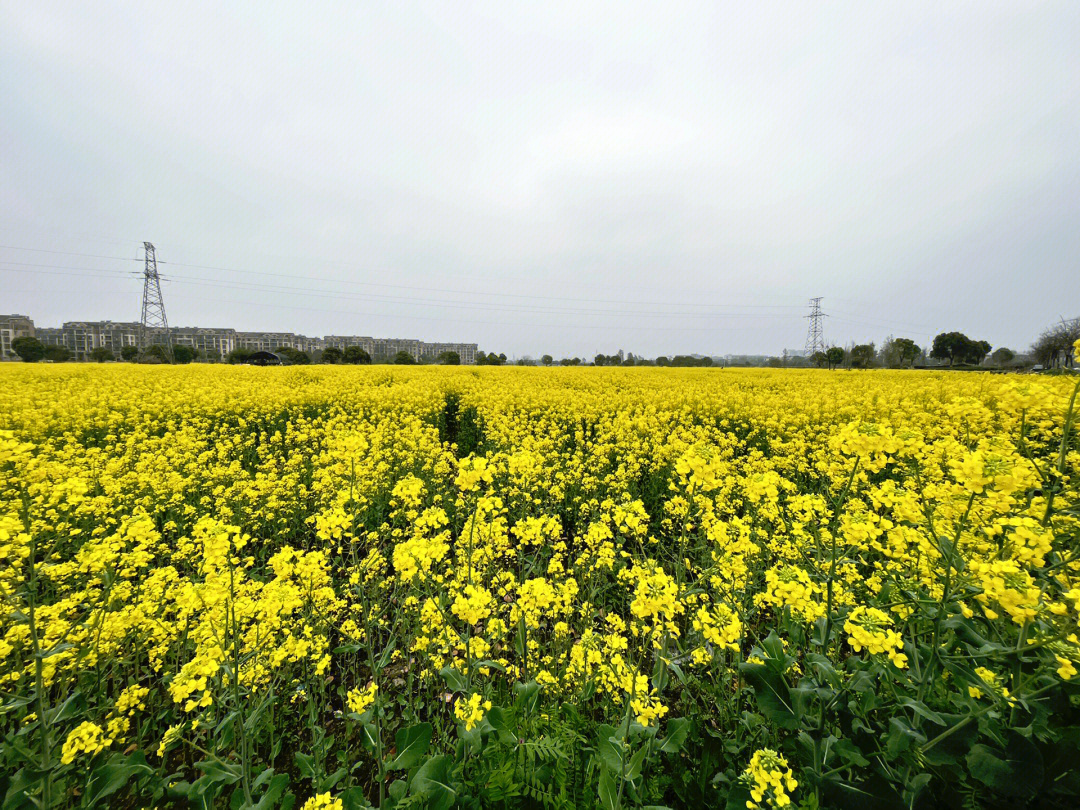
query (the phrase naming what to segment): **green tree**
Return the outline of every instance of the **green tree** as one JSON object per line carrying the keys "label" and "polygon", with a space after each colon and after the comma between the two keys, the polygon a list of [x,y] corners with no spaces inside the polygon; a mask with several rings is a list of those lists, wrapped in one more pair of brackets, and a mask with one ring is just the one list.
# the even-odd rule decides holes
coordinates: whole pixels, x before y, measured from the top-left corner
{"label": "green tree", "polygon": [[835,346],[829,348],[826,352],[826,357],[829,369],[832,370],[843,363],[846,355],[845,350],[841,347]]}
{"label": "green tree", "polygon": [[130,345],[121,347],[121,357],[124,361],[131,362],[137,358],[139,354],[139,349],[135,346]]}
{"label": "green tree", "polygon": [[190,364],[198,355],[198,351],[193,347],[184,344],[180,344],[173,347],[173,358],[175,363],[180,364]]}
{"label": "green tree", "polygon": [[416,364],[415,358],[408,351],[398,351],[394,357],[393,363],[399,365],[412,365]]}
{"label": "green tree", "polygon": [[981,364],[991,349],[991,344],[984,340],[978,341],[971,341],[964,358],[968,362],[977,365]]}
{"label": "green tree", "polygon": [[1015,359],[1015,353],[1007,347],[1001,347],[992,352],[991,359],[997,366],[1002,367],[1006,366]]}
{"label": "green tree", "polygon": [[55,363],[67,362],[71,360],[72,356],[72,352],[65,346],[55,345],[45,346],[45,359]]}
{"label": "green tree", "polygon": [[878,356],[881,364],[889,368],[900,368],[917,358],[921,350],[910,338],[894,338],[890,336],[882,346]]}
{"label": "green tree", "polygon": [[818,368],[823,368],[829,363],[828,358],[826,353],[822,351],[817,351],[809,358],[811,363]]}
{"label": "green tree", "polygon": [[371,364],[372,359],[368,352],[361,347],[353,345],[345,348],[342,358],[344,363],[351,364]]}
{"label": "green tree", "polygon": [[152,344],[142,354],[140,358],[140,362],[153,363],[170,363],[170,358],[169,353],[163,345],[159,344]]}
{"label": "green tree", "polygon": [[852,347],[850,354],[853,367],[863,368],[864,369],[868,368],[875,355],[875,348],[873,343],[862,344]]}
{"label": "green tree", "polygon": [[297,365],[306,365],[311,363],[311,358],[307,353],[290,346],[279,346],[275,351],[275,353],[286,359],[290,364]]}
{"label": "green tree", "polygon": [[247,362],[253,356],[255,352],[249,348],[243,347],[238,347],[230,352],[227,357],[227,362],[231,364],[242,364]]}
{"label": "green tree", "polygon": [[322,364],[337,364],[341,362],[344,356],[342,350],[339,348],[331,346],[323,350],[320,360]]}
{"label": "green tree", "polygon": [[11,345],[14,352],[25,362],[31,363],[40,361],[45,355],[45,347],[40,341],[33,337],[25,336],[21,336],[13,340]]}
{"label": "green tree", "polygon": [[97,347],[91,351],[89,357],[96,362],[100,363],[115,360],[115,356],[109,348],[105,347]]}
{"label": "green tree", "polygon": [[440,354],[438,358],[438,362],[443,365],[460,365],[461,362],[459,353],[454,351],[447,351]]}
{"label": "green tree", "polygon": [[921,349],[911,338],[897,338],[892,342],[901,363],[913,364],[914,360],[921,354]]}
{"label": "green tree", "polygon": [[941,361],[948,360],[951,367],[957,360],[963,361],[971,350],[972,342],[967,336],[959,332],[950,332],[937,335],[933,342],[930,356]]}
{"label": "green tree", "polygon": [[541,359],[541,363],[545,366],[550,366],[554,363],[553,358],[550,354],[544,354]]}

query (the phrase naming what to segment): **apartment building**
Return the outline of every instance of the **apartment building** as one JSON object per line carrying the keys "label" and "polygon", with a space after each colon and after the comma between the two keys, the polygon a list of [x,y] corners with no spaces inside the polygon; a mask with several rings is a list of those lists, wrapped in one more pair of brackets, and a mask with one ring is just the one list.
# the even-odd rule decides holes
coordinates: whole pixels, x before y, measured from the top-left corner
{"label": "apartment building", "polygon": [[225,357],[237,347],[237,332],[232,329],[224,329],[189,327],[170,328],[170,335],[173,345],[186,345],[196,350],[204,357],[215,359]]}
{"label": "apartment building", "polygon": [[34,337],[40,341],[44,346],[65,346],[63,328],[41,327],[36,327]]}
{"label": "apartment building", "polygon": [[474,364],[478,348],[476,343],[430,343],[418,340],[402,339],[383,339],[366,336],[352,336],[330,335],[324,338],[325,347],[335,347],[343,350],[351,346],[358,346],[368,353],[372,358],[391,359],[400,351],[405,351],[418,361],[435,362],[444,352],[456,352],[459,356],[462,364]]}
{"label": "apartment building", "polygon": [[444,353],[453,352],[458,354],[461,364],[466,365],[476,364],[477,344],[457,343],[431,343],[421,342],[420,347],[420,359],[434,363]]}
{"label": "apartment building", "polygon": [[[475,364],[478,344],[468,343],[429,343],[413,339],[381,338],[331,335],[324,338],[306,336],[288,332],[240,332],[227,328],[171,327],[169,331],[172,344],[190,346],[209,359],[223,358],[237,348],[272,352],[281,347],[287,346],[314,355],[331,346],[344,350],[350,346],[360,346],[374,359],[391,361],[399,352],[406,352],[419,362],[435,362],[444,352],[457,352],[462,364]],[[86,360],[95,348],[108,348],[118,357],[123,347],[139,345],[140,324],[136,322],[86,321],[65,322],[61,328],[36,328],[29,317],[20,315],[0,316],[0,358],[9,359],[11,341],[22,335],[33,336],[46,345],[66,346],[78,360]],[[157,330],[149,338],[149,343],[162,343],[163,334]]]}
{"label": "apartment building", "polygon": [[367,352],[369,356],[374,356],[375,346],[375,339],[367,336],[339,336],[331,335],[324,338],[324,344],[325,348],[329,348],[334,347],[343,350],[352,346],[357,346]]}
{"label": "apartment building", "polygon": [[285,346],[297,348],[298,336],[293,333],[277,332],[236,332],[236,348],[243,348],[255,351],[273,351],[277,348]]}
{"label": "apartment building", "polygon": [[66,323],[62,326],[65,336],[65,343],[76,355],[87,354],[95,348],[106,348],[118,356],[124,347],[137,347],[139,340],[140,323],[134,322],[104,322],[82,322]]}
{"label": "apartment building", "polygon": [[27,316],[16,314],[10,315],[0,315],[0,359],[9,359],[15,356],[12,346],[12,342],[19,337],[35,337],[35,330],[33,321]]}

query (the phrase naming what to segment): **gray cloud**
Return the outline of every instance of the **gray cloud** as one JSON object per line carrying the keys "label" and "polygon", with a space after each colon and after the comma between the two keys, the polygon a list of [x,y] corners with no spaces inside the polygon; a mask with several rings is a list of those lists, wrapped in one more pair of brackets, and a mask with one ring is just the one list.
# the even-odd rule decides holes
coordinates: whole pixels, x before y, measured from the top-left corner
{"label": "gray cloud", "polygon": [[921,340],[953,327],[998,344],[1022,349],[1041,328],[1080,303],[1080,6],[1074,3],[702,4],[300,4],[95,4],[5,2],[0,46],[0,244],[121,257],[114,260],[0,249],[1,310],[26,312],[46,326],[77,317],[131,319],[138,315],[139,279],[125,276],[143,238],[155,242],[170,277],[165,300],[173,323],[469,340],[512,354],[611,352],[775,352],[803,344],[805,299],[824,295],[829,339],[840,342],[906,334]]}

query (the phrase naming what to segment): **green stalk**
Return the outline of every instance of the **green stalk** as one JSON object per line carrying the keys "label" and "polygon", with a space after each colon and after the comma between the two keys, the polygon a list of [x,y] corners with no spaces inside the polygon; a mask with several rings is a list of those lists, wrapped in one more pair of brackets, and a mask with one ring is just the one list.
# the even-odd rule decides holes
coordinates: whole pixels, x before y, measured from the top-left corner
{"label": "green stalk", "polygon": [[[1080,392],[1080,381],[1078,381],[1071,395],[1065,421],[1056,467],[1059,481],[1065,470],[1065,464],[1074,414],[1075,405],[1077,397]],[[1047,498],[1047,506],[1042,522],[1043,527],[1048,524],[1052,515],[1053,503],[1056,495],[1057,487],[1055,481],[1055,486],[1051,488]]]}
{"label": "green stalk", "polygon": [[[42,783],[42,807],[46,810],[52,806],[52,792],[51,755],[52,741],[50,731],[50,724],[46,713],[45,694],[43,674],[43,659],[36,624],[36,608],[35,593],[37,580],[36,573],[36,544],[31,533],[29,561],[30,574],[27,591],[28,617],[32,649],[35,665],[35,688],[38,716],[41,729],[41,737],[42,749],[41,753]],[[28,516],[24,514],[24,524],[28,533],[30,533]]]}
{"label": "green stalk", "polygon": [[240,643],[235,610],[235,568],[230,555],[230,598],[226,616],[228,627],[227,635],[231,640],[233,652],[232,688],[234,705],[238,715],[237,721],[240,738],[241,778],[245,801],[248,806],[254,804],[251,790],[250,767],[247,735],[245,727],[243,705],[240,699]]}

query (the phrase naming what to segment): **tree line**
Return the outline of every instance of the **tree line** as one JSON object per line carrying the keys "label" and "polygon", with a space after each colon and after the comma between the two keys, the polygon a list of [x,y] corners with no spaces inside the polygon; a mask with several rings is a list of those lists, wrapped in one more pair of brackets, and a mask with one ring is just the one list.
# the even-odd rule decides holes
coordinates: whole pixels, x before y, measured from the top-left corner
{"label": "tree line", "polygon": [[[834,346],[805,358],[769,358],[765,365],[775,366],[807,364],[830,369],[841,367],[866,368],[877,365],[893,368],[913,367],[924,355],[924,349],[908,338],[888,338],[879,351],[872,342],[845,348]],[[460,365],[462,360],[457,352],[445,352],[432,360],[419,360],[403,350],[391,356],[372,356],[360,346],[328,347],[313,357],[307,352],[288,346],[279,346],[273,351],[291,364],[302,365],[313,363],[357,365],[380,364],[412,365],[417,364]],[[141,351],[135,346],[122,346],[118,356],[108,347],[98,347],[88,352],[86,359],[97,362],[115,361],[186,364],[201,359],[239,364],[249,363],[257,351],[238,347],[222,358],[218,352],[206,354],[188,345],[178,344],[170,350],[156,343]],[[1007,347],[994,348],[987,340],[975,340],[958,331],[938,333],[927,353],[928,357],[953,367],[982,366],[988,356],[995,367],[1009,367],[1017,358],[1016,353]],[[1074,364],[1073,346],[1080,337],[1079,317],[1071,320],[1063,319],[1040,334],[1030,350],[1031,361],[1047,368],[1070,367]],[[660,356],[652,359],[621,353],[614,355],[597,354],[592,361],[593,366],[709,367],[715,363],[711,357],[691,355]],[[45,345],[33,337],[22,336],[12,341],[12,351],[25,362],[66,362],[77,359],[66,346]],[[506,353],[478,351],[475,360],[477,365],[501,366],[508,362]],[[545,353],[538,362],[544,366],[571,366],[590,365],[578,356],[557,360]],[[522,357],[517,365],[536,365],[537,361]]]}

